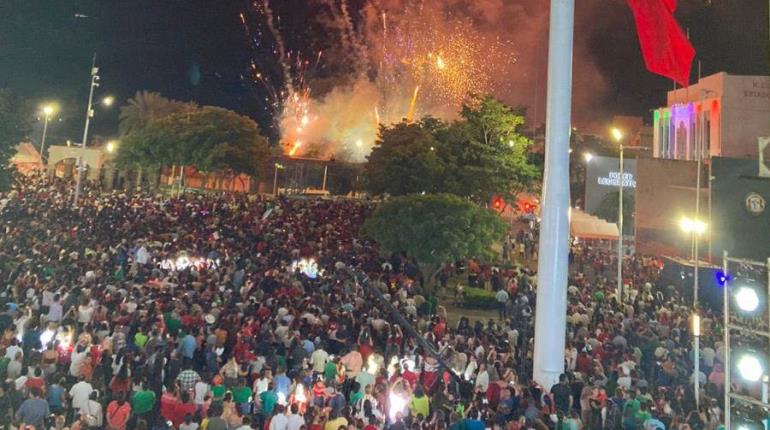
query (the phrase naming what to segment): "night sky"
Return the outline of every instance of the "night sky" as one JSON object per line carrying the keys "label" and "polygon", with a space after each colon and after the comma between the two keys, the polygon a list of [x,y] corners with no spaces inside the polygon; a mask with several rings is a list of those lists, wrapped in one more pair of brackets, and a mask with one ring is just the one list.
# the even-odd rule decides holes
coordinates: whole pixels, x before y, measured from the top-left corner
{"label": "night sky", "polygon": [[[51,129],[51,138],[59,143],[66,138],[80,139],[89,79],[88,74],[92,55],[96,52],[102,83],[97,94],[113,94],[121,103],[139,90],[157,91],[170,98],[226,107],[255,118],[264,129],[270,126],[270,110],[264,104],[264,95],[245,75],[250,62],[256,55],[263,63],[270,63],[269,53],[254,50],[238,18],[240,12],[248,10],[250,1],[233,0],[1,0],[0,5],[0,87],[9,87],[36,104],[48,99],[62,102],[61,122]],[[612,114],[629,114],[649,117],[649,110],[665,102],[665,90],[672,88],[670,82],[644,70],[631,14],[623,0],[605,0],[599,3],[577,0],[576,41],[586,47],[575,61],[575,73],[599,73],[606,87],[595,99],[584,100],[589,115],[576,119],[584,123],[608,121]],[[697,78],[697,60],[701,59],[703,75],[721,71],[736,74],[768,74],[768,2],[764,0],[681,0],[678,17],[682,26],[688,28],[697,53],[692,76]],[[273,8],[282,17],[281,28],[291,48],[300,49],[319,37],[308,23],[316,0],[272,0]],[[108,137],[116,133],[118,108],[107,110],[98,107],[92,131]],[[538,96],[543,99],[545,91],[545,53],[538,59],[523,57],[518,61],[540,72]],[[521,0],[526,7],[547,10],[547,1]],[[366,2],[350,0],[352,15]],[[538,44],[546,47],[547,33],[535,35]],[[581,4],[593,3],[594,7],[581,11]],[[591,63],[594,67],[587,72],[582,63]],[[541,103],[539,113],[541,123],[544,110]],[[501,3],[518,3],[514,0],[500,0]]]}

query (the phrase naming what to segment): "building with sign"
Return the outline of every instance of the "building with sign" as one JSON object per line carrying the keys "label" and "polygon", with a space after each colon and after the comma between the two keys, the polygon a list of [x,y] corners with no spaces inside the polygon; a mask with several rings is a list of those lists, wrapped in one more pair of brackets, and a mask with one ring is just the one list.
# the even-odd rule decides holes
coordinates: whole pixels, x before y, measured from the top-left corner
{"label": "building with sign", "polygon": [[669,91],[667,97],[667,106],[655,110],[653,114],[653,157],[660,158],[682,160],[697,160],[697,148],[702,148],[702,158],[709,158],[714,156],[758,159],[758,137],[770,135],[770,76],[737,76],[721,72],[701,79],[690,87]]}
{"label": "building with sign", "polygon": [[[595,216],[607,195],[618,192],[619,185],[621,176],[619,170],[619,159],[614,157],[593,156],[586,166],[585,199],[585,211]],[[623,180],[624,194],[628,196],[633,196],[637,185],[636,176],[636,160],[629,157],[624,158],[624,169]]]}

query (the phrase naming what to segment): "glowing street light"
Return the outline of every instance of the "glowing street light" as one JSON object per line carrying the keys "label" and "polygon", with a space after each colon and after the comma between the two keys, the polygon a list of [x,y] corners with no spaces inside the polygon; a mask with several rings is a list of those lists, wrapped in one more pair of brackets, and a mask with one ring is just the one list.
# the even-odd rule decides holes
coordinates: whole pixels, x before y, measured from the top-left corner
{"label": "glowing street light", "polygon": [[623,139],[624,135],[622,131],[618,128],[617,127],[613,127],[610,129],[610,133],[612,137],[616,142],[620,142]]}
{"label": "glowing street light", "polygon": [[106,151],[111,154],[112,153],[117,149],[118,143],[117,141],[113,140],[109,141],[108,141],[105,147]]}
{"label": "glowing street light", "polygon": [[737,363],[737,367],[740,374],[743,379],[750,382],[757,382],[762,378],[764,371],[763,366],[759,359],[755,355],[747,353],[740,358]]}
{"label": "glowing street light", "polygon": [[749,287],[743,286],[738,289],[735,294],[735,300],[737,305],[742,311],[750,313],[756,311],[759,306],[760,299],[755,289]]}
{"label": "glowing street light", "polygon": [[700,220],[686,217],[682,217],[679,222],[680,229],[685,233],[694,234],[699,236],[706,232],[707,228],[707,224]]}
{"label": "glowing street light", "polygon": [[41,159],[41,164],[46,164],[45,162],[47,158],[45,155],[45,143],[47,132],[48,124],[51,117],[57,110],[57,105],[50,103],[42,106],[42,111],[44,115],[44,126],[42,135],[41,140],[40,155]]}
{"label": "glowing street light", "polygon": [[115,99],[114,96],[105,96],[102,100],[102,104],[107,107],[111,107],[114,103]]}
{"label": "glowing street light", "polygon": [[583,154],[584,159],[586,163],[590,163],[594,156],[592,153],[588,152],[587,152]]}

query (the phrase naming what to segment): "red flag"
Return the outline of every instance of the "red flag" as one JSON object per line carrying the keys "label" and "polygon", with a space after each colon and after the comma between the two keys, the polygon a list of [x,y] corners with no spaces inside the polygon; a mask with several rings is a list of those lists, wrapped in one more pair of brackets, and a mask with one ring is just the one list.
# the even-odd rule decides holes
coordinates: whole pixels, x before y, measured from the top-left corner
{"label": "red flag", "polygon": [[642,52],[647,69],[652,72],[669,78],[686,87],[689,83],[689,79],[691,64],[695,54],[695,50],[676,21],[673,15],[676,8],[676,0],[628,0],[628,4],[633,11]]}

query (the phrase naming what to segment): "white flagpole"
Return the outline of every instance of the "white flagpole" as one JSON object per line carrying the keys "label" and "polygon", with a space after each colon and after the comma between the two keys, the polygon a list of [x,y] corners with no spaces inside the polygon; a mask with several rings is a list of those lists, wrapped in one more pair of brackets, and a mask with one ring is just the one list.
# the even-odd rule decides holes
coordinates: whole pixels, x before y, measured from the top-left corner
{"label": "white flagpole", "polygon": [[564,372],[564,354],[566,323],[569,229],[569,219],[568,214],[570,206],[569,183],[569,153],[571,102],[573,35],[574,19],[574,0],[551,0],[548,66],[545,162],[540,231],[537,296],[533,379],[548,390],[557,382],[560,374]]}

